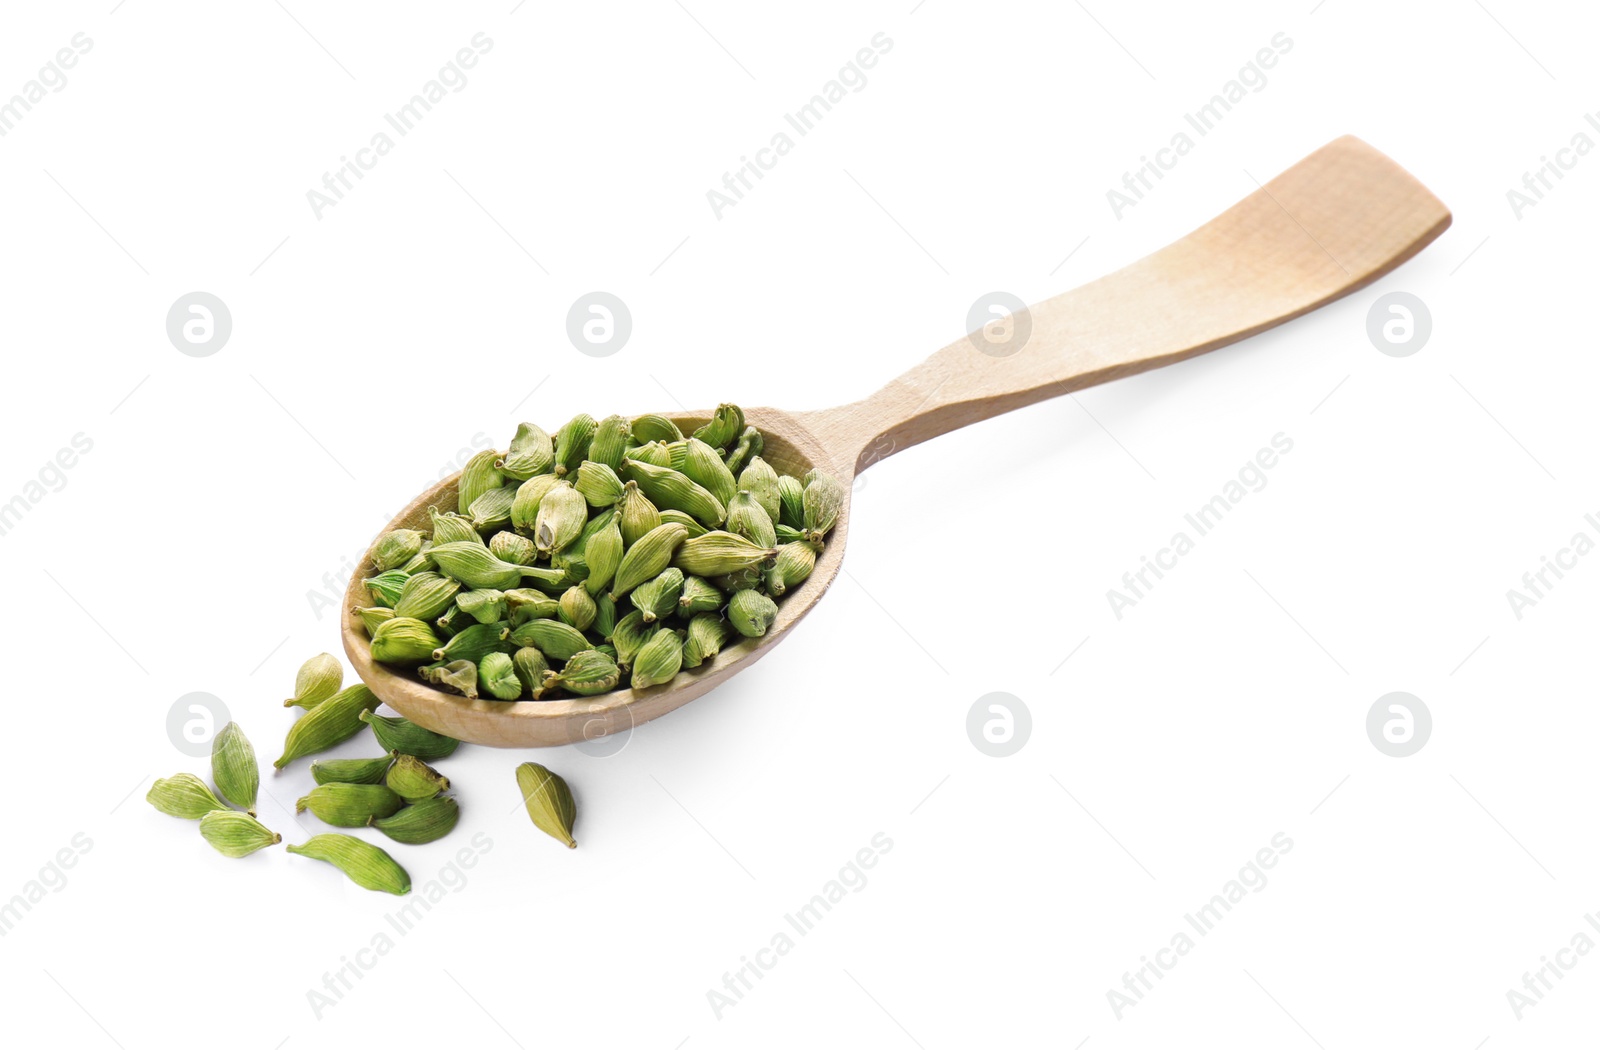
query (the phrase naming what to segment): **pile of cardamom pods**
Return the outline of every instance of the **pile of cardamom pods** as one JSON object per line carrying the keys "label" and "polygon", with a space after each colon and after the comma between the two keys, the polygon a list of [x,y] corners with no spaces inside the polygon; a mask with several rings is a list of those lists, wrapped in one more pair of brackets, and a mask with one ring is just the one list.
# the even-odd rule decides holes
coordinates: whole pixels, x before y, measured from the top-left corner
{"label": "pile of cardamom pods", "polygon": [[532,423],[521,423],[507,451],[486,450],[471,459],[461,473],[455,510],[430,509],[431,529],[396,529],[381,536],[373,550],[375,575],[363,580],[374,604],[354,610],[369,636],[372,659],[391,667],[414,668],[423,681],[464,696],[507,701],[596,695],[627,686],[638,690],[666,683],[715,656],[731,637],[760,638],[777,619],[777,600],[808,577],[845,500],[842,482],[816,469],[799,478],[781,474],[760,456],[765,441],[736,405],[725,404],[688,437],[664,416],[573,417],[552,436]]}
{"label": "pile of cardamom pods", "polygon": [[[459,803],[447,793],[451,782],[429,764],[451,755],[460,743],[401,718],[376,715],[380,700],[362,683],[342,689],[343,669],[332,655],[324,653],[307,660],[297,673],[294,694],[283,706],[306,709],[286,735],[283,754],[272,764],[279,771],[295,760],[327,751],[369,729],[384,753],[372,758],[313,760],[310,770],[316,786],[297,802],[296,813],[310,812],[326,824],[341,828],[374,827],[394,841],[412,846],[437,841],[454,829],[459,819]],[[216,792],[199,777],[187,772],[156,780],[146,798],[159,812],[197,821],[202,837],[225,856],[240,859],[283,840],[255,818],[260,781],[255,751],[240,727],[232,721],[213,737],[212,774]],[[403,896],[411,890],[410,874],[383,849],[349,834],[325,833],[285,847],[288,852],[328,862],[361,887]],[[515,773],[525,806],[535,826],[570,847],[577,808],[564,779],[536,763],[524,763]]]}

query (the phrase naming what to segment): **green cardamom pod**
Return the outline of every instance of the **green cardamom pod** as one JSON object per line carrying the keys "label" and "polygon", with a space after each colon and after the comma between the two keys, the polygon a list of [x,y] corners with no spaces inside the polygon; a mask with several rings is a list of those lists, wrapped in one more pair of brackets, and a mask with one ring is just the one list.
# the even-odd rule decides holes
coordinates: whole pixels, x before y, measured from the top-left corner
{"label": "green cardamom pod", "polygon": [[492,449],[479,452],[468,460],[461,473],[457,485],[457,512],[469,517],[471,504],[485,492],[502,487],[505,481],[496,464],[501,458],[499,452]]}
{"label": "green cardamom pod", "polygon": [[369,723],[380,746],[403,755],[411,755],[426,761],[433,761],[448,757],[460,745],[458,740],[431,731],[404,718],[380,716],[370,711],[363,711],[360,716],[362,720]]}
{"label": "green cardamom pod", "polygon": [[421,572],[409,577],[393,609],[396,617],[430,621],[437,618],[451,605],[461,588],[460,582],[433,572]]}
{"label": "green cardamom pod", "polygon": [[772,566],[766,572],[764,578],[768,590],[774,597],[781,596],[789,589],[799,584],[809,577],[814,568],[817,552],[808,542],[790,542],[779,547]]}
{"label": "green cardamom pod", "polygon": [[635,440],[642,443],[657,441],[665,443],[683,440],[683,435],[675,423],[661,415],[647,414],[635,418],[630,427]]}
{"label": "green cardamom pod", "polygon": [[[394,616],[393,609],[378,606],[372,607],[356,607],[354,611],[369,638],[382,623]],[[315,706],[313,705],[299,705],[293,700],[285,700],[285,706]]]}
{"label": "green cardamom pod", "polygon": [[474,699],[478,698],[478,667],[473,661],[462,659],[430,665],[418,669],[419,676],[426,682],[440,688]]}
{"label": "green cardamom pod", "polygon": [[246,810],[251,816],[255,816],[259,785],[259,769],[253,747],[237,722],[230,722],[213,737],[212,757],[213,779],[221,796],[233,805]]}
{"label": "green cardamom pod", "polygon": [[763,569],[759,564],[732,573],[710,577],[710,581],[726,594],[730,596],[740,591],[759,588],[765,583]]}
{"label": "green cardamom pod", "polygon": [[778,544],[803,541],[807,538],[803,529],[779,523],[775,528],[776,539]]}
{"label": "green cardamom pod", "polygon": [[501,474],[519,481],[524,481],[536,475],[549,472],[554,467],[554,446],[551,437],[538,426],[530,423],[520,423],[505,455],[496,461],[495,467]]}
{"label": "green cardamom pod", "polygon": [[579,414],[562,426],[555,436],[555,459],[554,474],[562,476],[576,469],[588,456],[588,451],[597,427],[596,421],[588,414]]}
{"label": "green cardamom pod", "polygon": [[744,429],[745,425],[743,411],[736,405],[724,403],[717,406],[710,421],[693,432],[692,436],[719,450],[725,449],[736,441]]}
{"label": "green cardamom pod", "polygon": [[705,612],[715,612],[721,609],[726,600],[721,591],[703,578],[696,576],[687,576],[684,581],[683,589],[679,599],[678,614],[686,619]]}
{"label": "green cardamom pod", "polygon": [[343,690],[326,700],[297,720],[287,733],[283,753],[274,763],[275,769],[281,769],[296,759],[328,750],[358,734],[363,727],[360,715],[376,708],[381,701],[364,685],[358,683]]}
{"label": "green cardamom pod", "polygon": [[571,848],[577,846],[572,834],[576,816],[575,802],[569,787],[561,777],[540,764],[529,762],[518,766],[516,772],[518,785],[531,820],[537,828]]}
{"label": "green cardamom pod", "polygon": [[521,686],[520,692],[532,693],[537,690],[545,673],[549,670],[549,665],[543,653],[536,648],[529,646],[518,649],[512,656],[513,669]]}
{"label": "green cardamom pod", "polygon": [[647,624],[667,617],[677,610],[684,584],[684,573],[675,567],[665,570],[651,579],[646,581],[633,590],[629,597],[634,607],[640,611]]}
{"label": "green cardamom pod", "polygon": [[442,643],[429,625],[419,619],[397,616],[381,624],[372,635],[370,646],[371,658],[378,663],[397,666],[417,665],[438,658],[432,655]]}
{"label": "green cardamom pod", "polygon": [[531,588],[521,588],[504,592],[509,610],[509,618],[513,627],[532,619],[557,617],[559,607],[557,599]]}
{"label": "green cardamom pod", "polygon": [[462,515],[452,512],[441,513],[435,508],[430,507],[430,513],[432,540],[434,544],[454,542],[470,542],[482,544],[483,540],[468,518]]}
{"label": "green cardamom pod", "polygon": [[667,508],[660,511],[660,519],[663,524],[681,524],[686,528],[688,537],[692,538],[705,535],[709,530],[689,515],[679,510],[672,508]]}
{"label": "green cardamom pod", "polygon": [[393,792],[408,803],[433,798],[450,787],[449,780],[422,760],[412,755],[401,754],[397,756],[385,775],[384,784]]}
{"label": "green cardamom pod", "polygon": [[803,527],[809,540],[819,545],[825,536],[834,526],[843,507],[847,492],[842,483],[836,477],[813,468],[806,476],[803,497]]}
{"label": "green cardamom pod", "polygon": [[780,501],[780,511],[775,523],[781,527],[786,526],[795,530],[803,529],[804,518],[803,501],[804,486],[798,479],[788,475],[783,475],[778,478]]}
{"label": "green cardamom pod", "polygon": [[690,438],[684,444],[685,451],[681,465],[674,463],[674,467],[725,505],[741,487],[715,448],[698,439]]}
{"label": "green cardamom pod", "polygon": [[523,691],[523,685],[516,673],[512,657],[503,652],[494,652],[483,657],[478,666],[478,676],[480,689],[495,699],[508,701],[519,699]]}
{"label": "green cardamom pod", "polygon": [[409,579],[409,575],[399,570],[390,570],[362,580],[375,603],[384,607],[392,608],[399,598],[405,583]]}
{"label": "green cardamom pod", "polygon": [[687,539],[675,552],[673,564],[687,573],[707,577],[727,575],[759,565],[775,554],[775,548],[762,546],[734,533],[722,531],[712,531],[703,536]]}
{"label": "green cardamom pod", "polygon": [[529,539],[517,533],[509,531],[494,533],[487,547],[493,555],[506,563],[527,566],[531,565],[536,561],[538,553],[536,545]]}
{"label": "green cardamom pod", "polygon": [[746,426],[740,436],[736,448],[728,454],[725,462],[731,472],[737,476],[753,457],[760,455],[764,449],[764,438],[754,426]]}
{"label": "green cardamom pod", "polygon": [[588,458],[594,462],[602,463],[616,471],[628,447],[633,441],[630,423],[625,417],[612,414],[599,422],[590,446]]}
{"label": "green cardamom pod", "polygon": [[425,539],[418,553],[398,569],[408,576],[414,575],[420,572],[430,570],[435,567],[431,554],[432,540]]}
{"label": "green cardamom pod", "polygon": [[546,494],[537,513],[533,538],[540,553],[547,554],[564,549],[577,538],[587,520],[588,505],[583,496],[568,481],[560,481]]}
{"label": "green cardamom pod", "polygon": [[503,590],[519,587],[527,567],[505,562],[496,557],[482,544],[459,542],[436,545],[433,549],[433,555],[442,573],[459,581],[470,589],[487,588]]}
{"label": "green cardamom pod", "polygon": [[609,525],[589,538],[583,550],[589,573],[584,586],[592,596],[600,594],[613,579],[624,553],[624,543],[619,524],[614,519]]}
{"label": "green cardamom pod", "polygon": [[471,526],[482,535],[510,526],[512,508],[518,489],[518,483],[514,483],[488,490],[474,500],[468,510]]}
{"label": "green cardamom pod", "polygon": [[383,784],[356,784],[335,782],[315,786],[310,793],[297,801],[296,812],[301,813],[309,809],[319,820],[336,827],[365,827],[372,819],[389,816],[398,811],[404,803],[402,797]]}
{"label": "green cardamom pod", "polygon": [[406,895],[411,889],[410,876],[388,853],[378,847],[349,835],[333,833],[315,835],[302,844],[285,846],[288,852],[328,862],[358,885],[366,889],[400,895]]}
{"label": "green cardamom pod", "polygon": [[617,662],[624,667],[631,667],[635,655],[654,633],[653,626],[645,622],[641,612],[633,610],[618,621],[610,638],[617,652]]}
{"label": "green cardamom pod", "polygon": [[546,494],[553,489],[561,479],[553,474],[542,474],[529,479],[519,486],[511,510],[511,525],[519,532],[525,535],[532,534],[535,525],[539,508]]}
{"label": "green cardamom pod", "polygon": [[147,801],[161,812],[179,818],[197,820],[213,810],[226,811],[227,807],[218,799],[201,779],[184,771],[167,778],[160,778],[155,781],[146,796]]}
{"label": "green cardamom pod", "polygon": [[598,508],[609,507],[617,503],[622,497],[623,484],[613,468],[608,465],[587,459],[577,469],[574,489],[583,497],[589,506]]}
{"label": "green cardamom pod", "polygon": [[731,634],[731,626],[716,612],[703,612],[695,615],[689,622],[683,647],[683,665],[691,669],[699,667],[704,661],[717,655]]}
{"label": "green cardamom pod", "polygon": [[734,629],[746,637],[755,638],[764,636],[774,623],[777,615],[777,607],[771,598],[754,589],[736,591],[729,602],[727,616]]}
{"label": "green cardamom pod", "polygon": [[636,482],[628,481],[624,486],[623,496],[619,503],[618,521],[625,548],[631,547],[641,538],[663,523],[657,507],[644,494]]}
{"label": "green cardamom pod", "polygon": [[728,517],[725,525],[726,531],[738,535],[763,548],[774,548],[776,544],[776,533],[772,518],[759,500],[751,492],[741,490],[728,504]]}
{"label": "green cardamom pod", "polygon": [[594,621],[597,611],[595,602],[584,586],[575,585],[563,593],[558,604],[558,616],[560,620],[572,626],[581,632],[588,630]]}
{"label": "green cardamom pod", "polygon": [[434,621],[434,627],[437,634],[442,638],[447,640],[468,626],[476,622],[473,618],[466,613],[456,604],[447,610]]}
{"label": "green cardamom pod", "polygon": [[480,624],[492,623],[507,619],[509,611],[509,602],[504,591],[486,588],[460,592],[455,599],[456,605]]}
{"label": "green cardamom pod", "polygon": [[360,784],[378,784],[384,782],[385,776],[395,757],[390,753],[375,758],[357,759],[332,759],[313,761],[310,770],[314,782],[319,785],[333,783]]}
{"label": "green cardamom pod", "polygon": [[684,511],[709,528],[722,524],[726,514],[725,506],[716,496],[684,474],[669,467],[661,467],[636,459],[637,451],[624,458],[621,474],[629,480],[635,481],[648,498],[658,507],[668,507]]}
{"label": "green cardamom pod", "polygon": [[780,486],[780,477],[776,470],[759,456],[754,456],[739,475],[738,488],[751,494],[766,512],[770,521],[775,523],[780,516],[782,500]]}
{"label": "green cardamom pod", "polygon": [[687,530],[679,524],[663,524],[642,536],[626,550],[613,578],[610,593],[614,601],[618,600],[639,584],[658,575],[671,563],[674,554],[687,537]]}
{"label": "green cardamom pod", "polygon": [[454,797],[427,798],[407,806],[392,816],[372,821],[372,825],[394,841],[410,845],[421,845],[443,838],[455,827],[459,819],[459,805]]}
{"label": "green cardamom pod", "polygon": [[472,624],[464,628],[431,653],[434,663],[448,663],[461,660],[471,661],[475,665],[490,653],[507,651],[503,636],[509,625],[501,620],[485,624]]}
{"label": "green cardamom pod", "polygon": [[590,629],[604,638],[609,638],[615,626],[617,619],[617,609],[616,604],[608,594],[601,594],[595,600],[595,617]]}
{"label": "green cardamom pod", "polygon": [[676,632],[667,628],[660,628],[638,651],[633,661],[630,683],[634,689],[643,689],[668,682],[678,673],[682,665],[682,640]]}
{"label": "green cardamom pod", "polygon": [[420,551],[425,535],[420,531],[408,529],[396,529],[384,534],[374,544],[371,555],[374,566],[380,573],[402,566]]}
{"label": "green cardamom pod", "polygon": [[568,660],[560,672],[546,671],[542,677],[541,685],[535,692],[535,699],[542,699],[556,690],[563,689],[581,696],[593,696],[616,689],[622,673],[612,657],[597,650],[592,649],[578,653]]}
{"label": "green cardamom pod", "polygon": [[505,638],[518,647],[531,646],[540,650],[548,659],[560,661],[567,660],[578,652],[592,647],[583,632],[560,620],[546,619],[532,619],[509,631]]}
{"label": "green cardamom pod", "polygon": [[[297,672],[293,698],[284,701],[284,707],[298,706],[307,709],[314,707],[337,692],[342,685],[343,671],[337,659],[327,652],[308,659]],[[366,616],[362,616],[363,623],[368,626],[369,635],[374,625],[367,624]],[[387,619],[392,613],[385,608],[383,618]],[[358,616],[364,611],[357,609]]]}
{"label": "green cardamom pod", "polygon": [[201,834],[217,851],[230,858],[242,858],[261,849],[282,842],[281,835],[271,831],[250,815],[223,809],[211,811],[200,818],[199,829]]}
{"label": "green cardamom pod", "polygon": [[630,458],[639,462],[665,468],[678,469],[672,466],[672,455],[671,448],[665,443],[658,441],[651,441],[628,450],[625,454],[624,465]]}

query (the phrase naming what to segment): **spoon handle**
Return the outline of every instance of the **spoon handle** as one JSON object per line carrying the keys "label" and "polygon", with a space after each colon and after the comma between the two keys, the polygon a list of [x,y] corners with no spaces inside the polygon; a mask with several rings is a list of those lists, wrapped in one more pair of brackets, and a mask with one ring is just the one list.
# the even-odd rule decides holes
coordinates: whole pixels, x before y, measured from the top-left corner
{"label": "spoon handle", "polygon": [[1367,285],[1419,252],[1451,225],[1450,211],[1402,167],[1357,138],[1348,135],[1322,147],[1201,228],[1125,268],[988,325],[951,344],[863,401],[799,418],[859,471],[896,451],[966,425],[1046,399],[1192,357],[1273,327]]}

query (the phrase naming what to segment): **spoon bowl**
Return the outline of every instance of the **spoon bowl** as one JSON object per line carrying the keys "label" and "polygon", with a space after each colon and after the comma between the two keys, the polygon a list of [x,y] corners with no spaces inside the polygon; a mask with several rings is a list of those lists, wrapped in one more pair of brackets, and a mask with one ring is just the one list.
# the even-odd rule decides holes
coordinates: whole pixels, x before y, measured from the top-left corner
{"label": "spoon bowl", "polygon": [[[779,600],[777,619],[765,636],[733,643],[695,670],[682,671],[670,682],[644,689],[623,688],[596,697],[541,701],[475,700],[433,688],[414,676],[374,663],[355,608],[368,602],[361,579],[373,573],[372,551],[362,559],[345,595],[343,645],[357,673],[381,700],[417,724],[461,740],[500,747],[552,746],[595,739],[661,716],[702,695],[769,652],[814,606],[839,572],[849,525],[848,493],[857,474],[895,452],[960,427],[1039,401],[1192,357],[1253,335],[1364,287],[1415,255],[1449,227],[1450,211],[1404,169],[1359,139],[1346,136],[1319,149],[1190,235],[1110,275],[999,319],[956,341],[863,401],[807,414],[767,408],[745,410],[746,420],[764,435],[763,457],[781,473],[799,476],[816,466],[842,481],[848,497],[809,578]],[[385,528],[429,528],[429,507],[455,507],[459,473],[425,490]],[[686,432],[708,420],[706,412],[669,417]]]}

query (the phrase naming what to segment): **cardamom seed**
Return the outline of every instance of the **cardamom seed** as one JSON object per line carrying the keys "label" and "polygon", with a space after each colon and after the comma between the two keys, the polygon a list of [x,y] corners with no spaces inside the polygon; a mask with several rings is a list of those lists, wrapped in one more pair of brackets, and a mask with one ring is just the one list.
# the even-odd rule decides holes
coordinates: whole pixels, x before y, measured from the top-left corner
{"label": "cardamom seed", "polygon": [[674,553],[687,537],[687,530],[679,524],[663,524],[640,537],[638,541],[627,548],[613,578],[610,593],[614,601],[618,600],[635,587],[666,569],[672,560]]}
{"label": "cardamom seed", "polygon": [[442,643],[429,625],[421,620],[397,615],[380,625],[372,635],[370,646],[371,658],[380,663],[397,666],[416,665],[438,657],[432,655]]}
{"label": "cardamom seed", "polygon": [[478,666],[479,687],[495,699],[508,701],[518,699],[523,691],[523,686],[515,671],[512,657],[503,652],[494,652],[484,656]]}
{"label": "cardamom seed", "polygon": [[531,820],[537,828],[571,848],[577,846],[572,834],[576,816],[575,801],[567,784],[562,778],[545,767],[536,763],[528,762],[518,766],[516,772],[517,782]]}
{"label": "cardamom seed", "polygon": [[384,784],[358,784],[334,782],[316,785],[308,795],[297,800],[296,812],[301,813],[309,809],[319,820],[336,827],[365,827],[372,819],[386,817],[398,811],[404,803],[403,798]]}
{"label": "cardamom seed", "polygon": [[287,733],[283,753],[274,763],[275,769],[281,769],[296,759],[328,750],[358,734],[363,727],[360,715],[376,708],[381,701],[364,685],[359,683],[348,687],[324,701],[297,720]]}
{"label": "cardamom seed", "polygon": [[682,667],[682,640],[676,632],[668,628],[660,628],[638,651],[633,661],[630,683],[635,690],[669,682]]}
{"label": "cardamom seed", "polygon": [[314,782],[319,785],[333,783],[360,784],[378,784],[384,782],[385,776],[394,759],[393,754],[385,754],[376,758],[356,759],[332,759],[313,761],[310,770]]}
{"label": "cardamom seed", "polygon": [[[337,692],[342,685],[343,671],[338,659],[327,653],[322,653],[307,660],[297,672],[293,697],[283,702],[285,707],[297,706],[307,709],[312,708]],[[386,609],[383,619],[387,619],[393,613]],[[367,624],[369,635],[374,625]],[[362,615],[363,623],[366,624],[366,617]],[[364,611],[357,609],[358,615]]]}
{"label": "cardamom seed", "polygon": [[246,810],[251,816],[255,816],[259,785],[259,769],[253,747],[237,722],[230,722],[213,737],[212,757],[213,779],[221,796],[233,805]]}
{"label": "cardamom seed", "polygon": [[394,841],[410,845],[421,845],[443,838],[455,827],[459,819],[459,807],[456,798],[446,797],[430,798],[408,805],[392,816],[372,821],[372,825]]}
{"label": "cardamom seed", "polygon": [[409,804],[431,798],[450,788],[449,780],[422,760],[414,756],[402,754],[396,756],[384,778],[384,785]]}
{"label": "cardamom seed", "polygon": [[459,744],[458,740],[431,731],[404,718],[380,716],[369,710],[363,710],[360,715],[361,720],[370,724],[378,743],[387,750],[397,752],[402,755],[411,755],[426,761],[434,761],[447,757],[455,751]]}
{"label": "cardamom seed", "polygon": [[227,807],[215,797],[210,788],[199,778],[187,772],[175,774],[171,777],[156,779],[146,796],[148,802],[162,813],[185,819],[197,820],[213,810],[227,811]]}
{"label": "cardamom seed", "polygon": [[777,615],[777,607],[771,598],[754,589],[736,591],[730,600],[727,613],[729,621],[737,632],[746,637],[755,638],[764,636],[774,623]]}
{"label": "cardamom seed", "polygon": [[315,835],[302,844],[285,846],[288,852],[324,861],[331,864],[362,888],[399,895],[406,895],[411,889],[410,876],[388,853],[378,847],[349,835],[332,833]]}
{"label": "cardamom seed", "polygon": [[519,481],[524,481],[536,475],[549,472],[554,466],[554,448],[552,438],[539,427],[530,423],[520,423],[506,454],[495,462],[495,467],[501,474]]}
{"label": "cardamom seed", "polygon": [[282,842],[281,835],[271,831],[250,815],[223,809],[209,812],[199,819],[199,829],[201,834],[217,851],[230,858],[242,858],[261,849]]}

